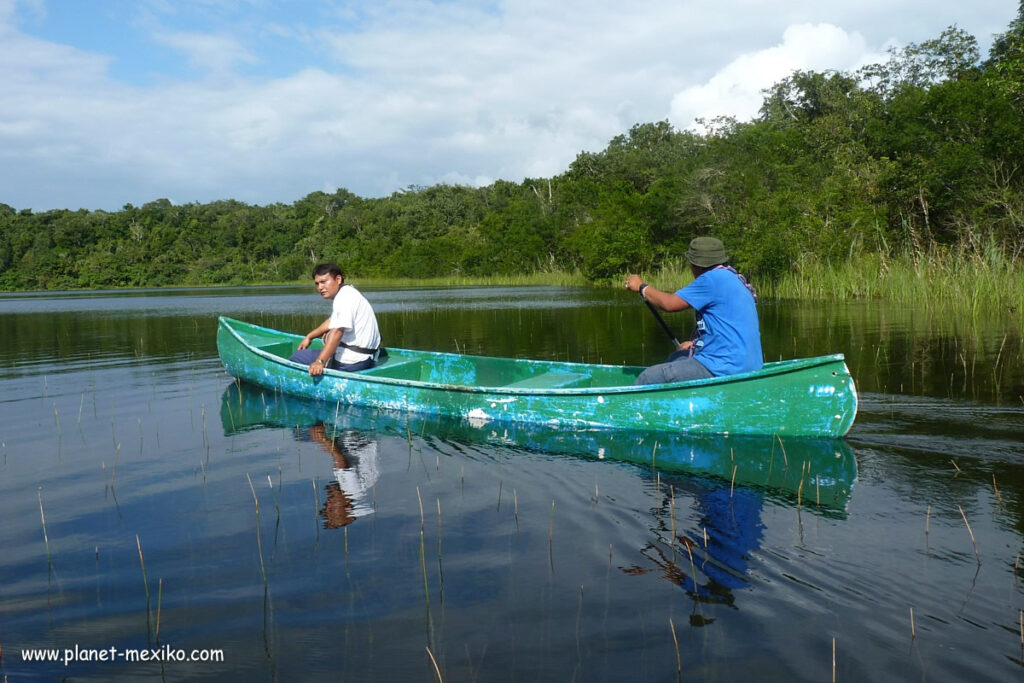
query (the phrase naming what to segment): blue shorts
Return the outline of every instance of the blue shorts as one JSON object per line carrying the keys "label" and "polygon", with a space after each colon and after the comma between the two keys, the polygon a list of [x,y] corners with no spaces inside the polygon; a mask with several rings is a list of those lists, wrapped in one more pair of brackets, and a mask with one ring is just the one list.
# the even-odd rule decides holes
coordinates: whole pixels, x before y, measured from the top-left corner
{"label": "blue shorts", "polygon": [[[355,363],[345,364],[338,363],[334,357],[327,363],[326,368],[348,372],[353,372],[367,369],[376,365],[372,357]],[[290,361],[306,365],[309,365],[316,361],[320,354],[321,349],[312,349],[308,348],[295,351],[289,358]]]}

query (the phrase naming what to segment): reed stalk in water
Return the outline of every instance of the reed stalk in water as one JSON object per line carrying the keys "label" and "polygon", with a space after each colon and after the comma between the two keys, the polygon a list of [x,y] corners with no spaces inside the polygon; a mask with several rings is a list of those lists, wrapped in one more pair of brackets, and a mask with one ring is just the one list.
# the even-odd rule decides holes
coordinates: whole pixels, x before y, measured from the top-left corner
{"label": "reed stalk in water", "polygon": [[583,606],[584,590],[584,585],[580,584],[579,597],[576,619],[575,630],[575,636],[577,656],[577,662],[581,664],[583,656],[581,648],[580,630]]}
{"label": "reed stalk in water", "polygon": [[435,673],[438,679],[439,683],[443,683],[443,679],[437,663],[428,645],[426,650],[429,657],[433,666]]}
{"label": "reed stalk in water", "polygon": [[681,657],[679,644],[672,618],[670,616],[669,622],[675,648],[677,663],[677,679],[681,679]]}
{"label": "reed stalk in water", "polygon": [[147,605],[147,611],[150,603],[150,592],[148,586],[148,580],[145,567],[143,552],[141,546],[141,542],[138,534],[136,534],[137,545],[143,579]]}
{"label": "reed stalk in water", "polygon": [[836,639],[837,638],[833,637],[832,642],[832,682],[836,683]]}
{"label": "reed stalk in water", "polygon": [[48,535],[46,527],[45,518],[41,496],[41,486],[37,491],[37,497],[38,497],[43,533],[48,565],[52,565],[52,558],[48,539]]}
{"label": "reed stalk in water", "polygon": [[549,536],[548,540],[549,550],[549,564],[552,572],[554,571],[553,560],[553,530],[555,507],[555,502],[553,499],[552,503],[549,526]]}
{"label": "reed stalk in water", "polygon": [[549,535],[548,539],[549,545],[549,551],[552,545],[553,537],[553,528],[555,508],[555,502],[553,499],[552,503],[550,516],[549,527]]}
{"label": "reed stalk in water", "polygon": [[407,437],[407,441],[409,453],[409,462],[411,466],[413,449],[411,434],[411,428],[407,420],[406,425]]}
{"label": "reed stalk in water", "polygon": [[692,550],[692,541],[684,537],[683,539],[683,543],[687,551],[691,567],[691,579],[694,585],[694,592],[697,593],[697,581],[695,565]]}
{"label": "reed stalk in water", "polygon": [[140,457],[144,455],[144,434],[142,426],[141,418],[137,418],[137,424],[139,432],[140,442],[139,453]]}
{"label": "reed stalk in water", "polygon": [[260,562],[261,573],[265,587],[267,586],[268,582],[264,559],[262,546],[260,518],[258,498],[250,476],[247,472],[247,477],[254,500],[258,550]]}
{"label": "reed stalk in water", "polygon": [[974,534],[963,510],[961,506],[958,505],[958,508],[961,514],[966,526],[972,541],[972,544],[978,565],[981,564],[979,552],[978,551]]}
{"label": "reed stalk in water", "polygon": [[161,617],[162,595],[162,577],[158,581],[158,595],[156,619],[155,634],[155,639],[158,644],[159,642],[159,638]]}
{"label": "reed stalk in water", "polygon": [[317,537],[319,537],[319,521],[318,517],[319,513],[319,499],[316,478],[311,479],[312,489],[314,496],[314,524],[317,533]]}
{"label": "reed stalk in water", "polygon": [[670,486],[670,545],[674,546],[676,538],[675,513],[675,507],[674,486]]}
{"label": "reed stalk in water", "polygon": [[269,486],[271,491],[274,495],[275,508],[278,518],[280,518],[279,498],[277,492],[274,488],[271,476],[268,473],[267,477]]}
{"label": "reed stalk in water", "polygon": [[115,451],[110,484],[110,488],[113,489],[116,482],[117,469],[121,447],[120,443],[116,443]]}
{"label": "reed stalk in water", "polygon": [[441,505],[439,497],[437,500],[438,524],[438,537],[437,546],[439,577],[439,581],[441,596],[441,602],[444,602],[443,590],[444,580],[442,560],[442,534],[443,530]]}
{"label": "reed stalk in water", "polygon": [[807,463],[805,462],[801,469],[800,479],[798,487],[797,496],[797,508],[801,507],[802,501],[802,492],[804,484],[805,478],[805,474]]}
{"label": "reed stalk in water", "polygon": [[916,633],[914,617],[914,611],[912,605],[909,609],[910,619],[910,624],[912,640],[916,638]]}
{"label": "reed stalk in water", "polygon": [[425,519],[421,495],[418,485],[416,489],[421,520],[420,535],[420,554],[421,566],[423,577],[425,597],[428,608],[430,603],[428,578],[425,559]]}

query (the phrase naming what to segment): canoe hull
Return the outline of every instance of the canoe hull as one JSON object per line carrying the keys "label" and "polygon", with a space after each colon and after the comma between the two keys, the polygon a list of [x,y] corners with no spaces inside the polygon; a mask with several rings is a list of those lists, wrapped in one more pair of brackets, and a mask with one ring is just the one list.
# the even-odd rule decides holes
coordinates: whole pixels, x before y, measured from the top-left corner
{"label": "canoe hull", "polygon": [[794,436],[841,437],[851,428],[857,409],[857,392],[841,355],[766,364],[762,371],[706,380],[635,387],[631,381],[642,368],[489,358],[388,348],[391,356],[387,363],[370,371],[355,374],[328,370],[318,378],[309,377],[306,366],[289,362],[286,357],[301,337],[221,317],[218,332],[218,351],[227,371],[236,378],[291,395],[344,404],[375,407],[380,409],[460,417],[479,423],[521,422],[545,424],[562,428],[641,429],[697,434],[772,434]]}

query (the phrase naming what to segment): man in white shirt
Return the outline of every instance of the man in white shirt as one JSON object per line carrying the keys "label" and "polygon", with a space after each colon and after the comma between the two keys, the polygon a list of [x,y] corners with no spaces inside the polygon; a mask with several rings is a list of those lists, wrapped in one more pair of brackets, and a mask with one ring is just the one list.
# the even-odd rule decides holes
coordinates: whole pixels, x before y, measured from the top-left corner
{"label": "man in white shirt", "polygon": [[[377,321],[371,305],[357,289],[344,283],[344,275],[336,263],[323,263],[314,268],[313,277],[317,290],[323,298],[333,301],[331,316],[315,329],[309,332],[299,344],[298,349],[290,358],[293,362],[308,364],[310,376],[320,376],[326,368],[352,372],[373,367],[380,351],[381,340]],[[308,349],[313,340],[324,336],[324,346],[320,349]]]}

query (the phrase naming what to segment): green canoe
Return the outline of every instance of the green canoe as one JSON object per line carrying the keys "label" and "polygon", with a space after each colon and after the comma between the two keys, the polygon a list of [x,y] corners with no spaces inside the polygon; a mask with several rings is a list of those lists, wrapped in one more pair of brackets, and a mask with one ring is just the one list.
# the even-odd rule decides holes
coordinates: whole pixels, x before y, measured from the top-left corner
{"label": "green canoe", "polygon": [[337,403],[464,418],[476,424],[520,422],[579,429],[589,428],[662,430],[690,434],[753,434],[841,438],[851,428],[857,409],[857,390],[841,355],[767,363],[760,371],[695,381],[637,386],[631,384],[643,367],[602,365],[488,357],[388,348],[389,358],[372,369],[354,373],[329,370],[318,378],[309,377],[306,366],[287,360],[303,337],[221,317],[217,340],[220,357],[230,376],[287,394]]}

